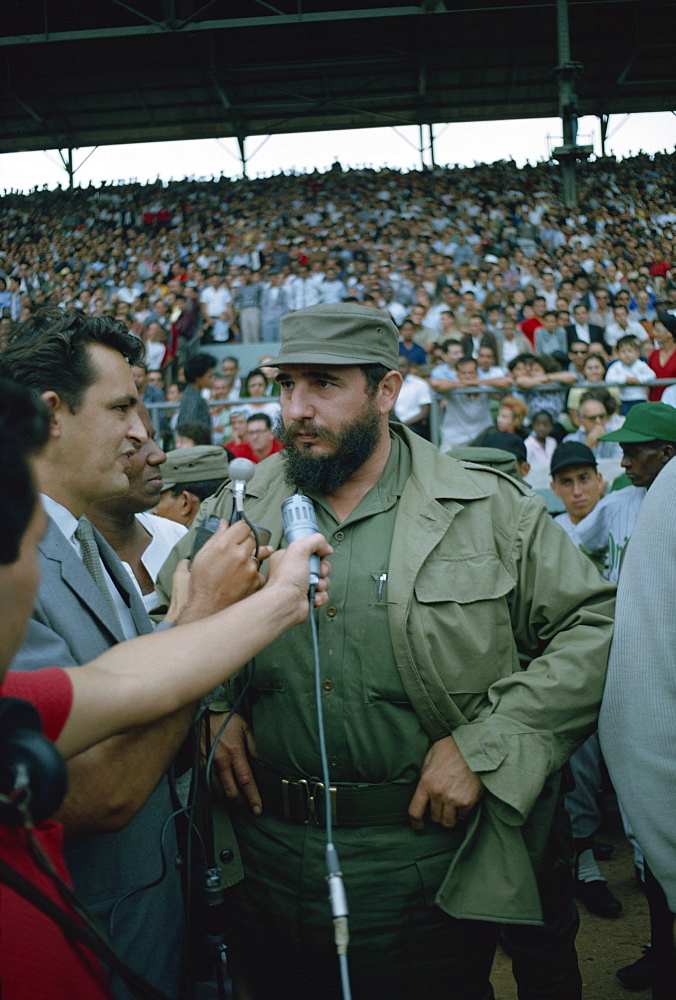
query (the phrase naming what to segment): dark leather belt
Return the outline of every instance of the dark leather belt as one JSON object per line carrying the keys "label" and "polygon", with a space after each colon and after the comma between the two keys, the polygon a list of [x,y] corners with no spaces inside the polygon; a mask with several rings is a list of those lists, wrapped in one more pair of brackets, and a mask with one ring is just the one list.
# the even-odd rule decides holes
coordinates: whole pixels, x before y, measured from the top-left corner
{"label": "dark leather belt", "polygon": [[[415,790],[416,785],[387,783],[358,785],[354,784],[337,783],[330,787],[332,822],[334,826],[356,828],[364,826],[403,825],[408,823],[408,807]],[[317,778],[297,779],[288,779],[280,777],[254,760],[252,769],[261,797],[264,811],[275,817],[292,823],[323,826],[325,822],[325,799],[323,782]]]}

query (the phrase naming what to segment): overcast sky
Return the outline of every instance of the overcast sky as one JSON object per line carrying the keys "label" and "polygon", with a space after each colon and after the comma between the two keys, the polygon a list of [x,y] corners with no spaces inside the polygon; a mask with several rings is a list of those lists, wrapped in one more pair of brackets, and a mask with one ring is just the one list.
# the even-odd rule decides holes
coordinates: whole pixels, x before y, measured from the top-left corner
{"label": "overcast sky", "polygon": [[[420,134],[417,126],[251,137],[245,143],[250,178],[294,169],[303,172],[328,169],[337,158],[344,167],[369,166],[408,169],[420,167]],[[241,176],[243,170],[234,138],[125,145],[80,149],[74,152],[75,182],[80,185],[131,180],[180,179],[184,177]],[[558,118],[434,126],[434,152],[437,165],[464,165],[512,158],[520,165],[548,159],[552,148],[561,142],[561,124]],[[676,116],[672,112],[611,116],[605,150],[621,158],[642,150],[649,153],[666,150],[673,153],[676,146]],[[67,175],[56,150],[0,155],[0,192],[11,189],[28,191],[37,186],[67,185]],[[595,153],[601,153],[599,120],[591,116],[580,119],[578,142],[594,144]],[[425,126],[424,141],[428,147],[430,134]],[[424,149],[425,162],[430,164],[430,150]]]}

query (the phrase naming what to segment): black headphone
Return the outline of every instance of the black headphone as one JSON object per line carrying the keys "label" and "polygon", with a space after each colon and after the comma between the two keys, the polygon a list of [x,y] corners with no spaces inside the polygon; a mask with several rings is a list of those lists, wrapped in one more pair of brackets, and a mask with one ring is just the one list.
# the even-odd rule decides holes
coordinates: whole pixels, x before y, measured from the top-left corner
{"label": "black headphone", "polygon": [[65,796],[68,782],[66,766],[61,755],[53,743],[43,735],[40,715],[33,705],[23,700],[2,697],[0,701],[0,821],[8,825],[25,825],[28,817],[34,824],[46,820],[57,811]]}

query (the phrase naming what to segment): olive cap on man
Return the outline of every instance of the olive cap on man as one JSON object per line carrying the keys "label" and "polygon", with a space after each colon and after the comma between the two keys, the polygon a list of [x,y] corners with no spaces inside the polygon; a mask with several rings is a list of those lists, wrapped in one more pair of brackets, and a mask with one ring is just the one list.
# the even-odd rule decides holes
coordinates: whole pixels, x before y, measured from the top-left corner
{"label": "olive cap on man", "polygon": [[322,304],[288,314],[281,321],[282,344],[279,355],[270,361],[270,366],[280,366],[310,362],[329,366],[340,365],[358,365],[379,363],[398,371],[398,330],[390,318],[380,310],[349,304]]}
{"label": "olive cap on man", "polygon": [[229,457],[222,447],[209,445],[200,445],[184,448],[176,449],[167,453],[167,460],[163,470],[164,490],[186,483],[194,483],[228,478]]}

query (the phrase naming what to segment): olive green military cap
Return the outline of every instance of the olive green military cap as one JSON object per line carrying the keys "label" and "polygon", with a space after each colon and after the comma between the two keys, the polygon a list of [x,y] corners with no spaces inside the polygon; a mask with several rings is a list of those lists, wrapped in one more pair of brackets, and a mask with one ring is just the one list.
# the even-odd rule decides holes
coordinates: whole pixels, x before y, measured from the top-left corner
{"label": "olive green military cap", "polygon": [[289,364],[338,365],[357,365],[379,363],[395,371],[398,367],[398,349],[399,337],[397,328],[388,315],[378,309],[345,303],[314,306],[288,314],[281,320],[281,337],[282,345],[279,355],[269,363],[279,367]]}
{"label": "olive green military cap", "polygon": [[193,483],[228,478],[229,455],[221,446],[202,445],[172,450],[167,453],[167,460],[162,469],[162,475],[164,483],[163,489],[172,488],[184,483]]}

